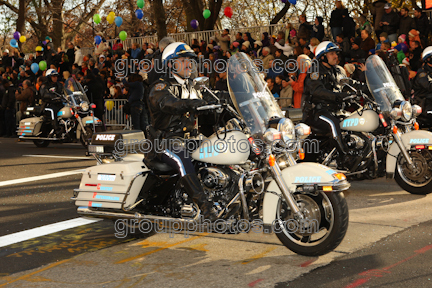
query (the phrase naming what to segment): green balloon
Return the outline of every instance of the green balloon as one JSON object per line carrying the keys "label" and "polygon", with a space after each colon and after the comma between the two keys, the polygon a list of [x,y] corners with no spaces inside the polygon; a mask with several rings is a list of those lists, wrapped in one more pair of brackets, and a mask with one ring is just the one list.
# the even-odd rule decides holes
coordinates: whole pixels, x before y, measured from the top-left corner
{"label": "green balloon", "polygon": [[127,33],[125,31],[121,31],[119,34],[119,38],[123,41],[126,40],[127,36]]}
{"label": "green balloon", "polygon": [[93,19],[96,24],[99,24],[101,20],[100,15],[98,14],[94,14]]}
{"label": "green balloon", "polygon": [[144,6],[144,2],[145,4],[144,0],[137,0],[137,5],[141,10]]}
{"label": "green balloon", "polygon": [[209,18],[211,15],[211,11],[207,9],[203,11],[203,15],[205,19]]}
{"label": "green balloon", "polygon": [[47,67],[47,65],[46,61],[41,61],[40,60],[39,65],[40,70],[45,71]]}

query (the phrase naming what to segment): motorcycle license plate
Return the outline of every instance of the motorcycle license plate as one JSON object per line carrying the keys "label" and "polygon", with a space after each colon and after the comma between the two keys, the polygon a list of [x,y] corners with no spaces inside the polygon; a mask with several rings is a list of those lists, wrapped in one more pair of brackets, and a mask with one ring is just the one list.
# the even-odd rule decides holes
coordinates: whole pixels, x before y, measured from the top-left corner
{"label": "motorcycle license plate", "polygon": [[115,181],[116,175],[114,174],[98,174],[98,180],[105,181]]}

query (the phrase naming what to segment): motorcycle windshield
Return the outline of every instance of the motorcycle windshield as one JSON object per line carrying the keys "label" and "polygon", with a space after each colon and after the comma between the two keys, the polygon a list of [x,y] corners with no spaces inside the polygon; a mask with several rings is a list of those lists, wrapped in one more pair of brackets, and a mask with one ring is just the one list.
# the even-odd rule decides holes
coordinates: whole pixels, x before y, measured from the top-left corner
{"label": "motorcycle windshield", "polygon": [[260,75],[256,66],[245,53],[241,52],[231,56],[228,62],[228,87],[231,99],[237,110],[243,118],[254,137],[262,138],[262,136],[268,127],[269,120],[273,118],[284,118],[281,110],[277,104],[275,99],[267,86],[267,84]]}
{"label": "motorcycle windshield", "polygon": [[380,57],[376,55],[372,55],[367,59],[366,64],[366,69],[365,74],[368,87],[379,106],[382,112],[390,112],[393,106],[393,103],[397,100],[405,101],[398,87],[384,62]]}
{"label": "motorcycle windshield", "polygon": [[84,90],[79,82],[77,81],[72,77],[70,77],[70,78],[66,80],[64,85],[65,93],[68,97],[70,97],[71,101],[76,102],[73,104],[78,105],[83,101],[88,102],[90,102],[89,101]]}

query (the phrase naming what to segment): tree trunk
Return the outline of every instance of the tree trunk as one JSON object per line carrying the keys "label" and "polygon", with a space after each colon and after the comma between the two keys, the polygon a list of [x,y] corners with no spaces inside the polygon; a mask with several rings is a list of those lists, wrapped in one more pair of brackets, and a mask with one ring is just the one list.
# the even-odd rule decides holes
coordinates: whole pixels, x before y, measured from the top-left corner
{"label": "tree trunk", "polygon": [[52,7],[53,27],[52,37],[53,43],[56,48],[61,47],[63,40],[63,32],[64,30],[62,16],[63,5],[63,1],[61,0],[52,0],[51,3]]}
{"label": "tree trunk", "polygon": [[270,25],[277,24],[284,16],[287,12],[291,4],[287,1],[284,6],[282,10],[278,13],[275,16],[270,22]]}
{"label": "tree trunk", "polygon": [[223,0],[215,1],[217,0],[211,0],[209,4],[209,9],[211,12],[211,16],[207,19],[205,19],[203,28],[205,29],[203,30],[214,30],[215,28],[216,21],[218,20],[218,16],[220,12],[223,2]]}
{"label": "tree trunk", "polygon": [[16,26],[16,31],[20,31],[21,35],[24,30],[25,19],[26,13],[26,1],[24,0],[19,0],[19,5],[18,16]]}
{"label": "tree trunk", "polygon": [[162,0],[151,0],[150,2],[152,11],[154,16],[157,31],[158,41],[160,41],[163,37],[167,36],[166,22],[165,24],[166,19],[165,10],[163,5]]}

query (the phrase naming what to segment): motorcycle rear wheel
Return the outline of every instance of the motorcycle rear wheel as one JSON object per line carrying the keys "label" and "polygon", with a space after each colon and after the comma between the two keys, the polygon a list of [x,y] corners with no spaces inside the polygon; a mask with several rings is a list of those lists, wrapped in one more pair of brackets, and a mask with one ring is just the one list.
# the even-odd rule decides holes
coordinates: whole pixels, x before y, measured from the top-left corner
{"label": "motorcycle rear wheel", "polygon": [[317,196],[313,196],[309,194],[296,194],[296,200],[301,210],[310,224],[309,228],[304,226],[292,217],[289,208],[287,213],[283,210],[287,208],[286,204],[279,205],[277,212],[275,224],[275,232],[280,241],[289,249],[298,254],[306,256],[316,256],[323,255],[332,251],[341,243],[347,231],[349,219],[348,205],[342,192],[335,192],[329,193],[319,192]]}
{"label": "motorcycle rear wheel", "polygon": [[49,146],[50,142],[51,141],[45,140],[33,140],[33,142],[36,146],[40,148],[44,148],[48,146]]}
{"label": "motorcycle rear wheel", "polygon": [[395,173],[395,180],[400,187],[406,191],[412,194],[424,195],[428,194],[432,192],[432,170],[429,166],[432,160],[427,150],[419,152],[415,151],[410,151],[411,158],[418,169],[417,172],[413,171],[408,166],[403,156],[400,154],[397,161],[397,165]]}

